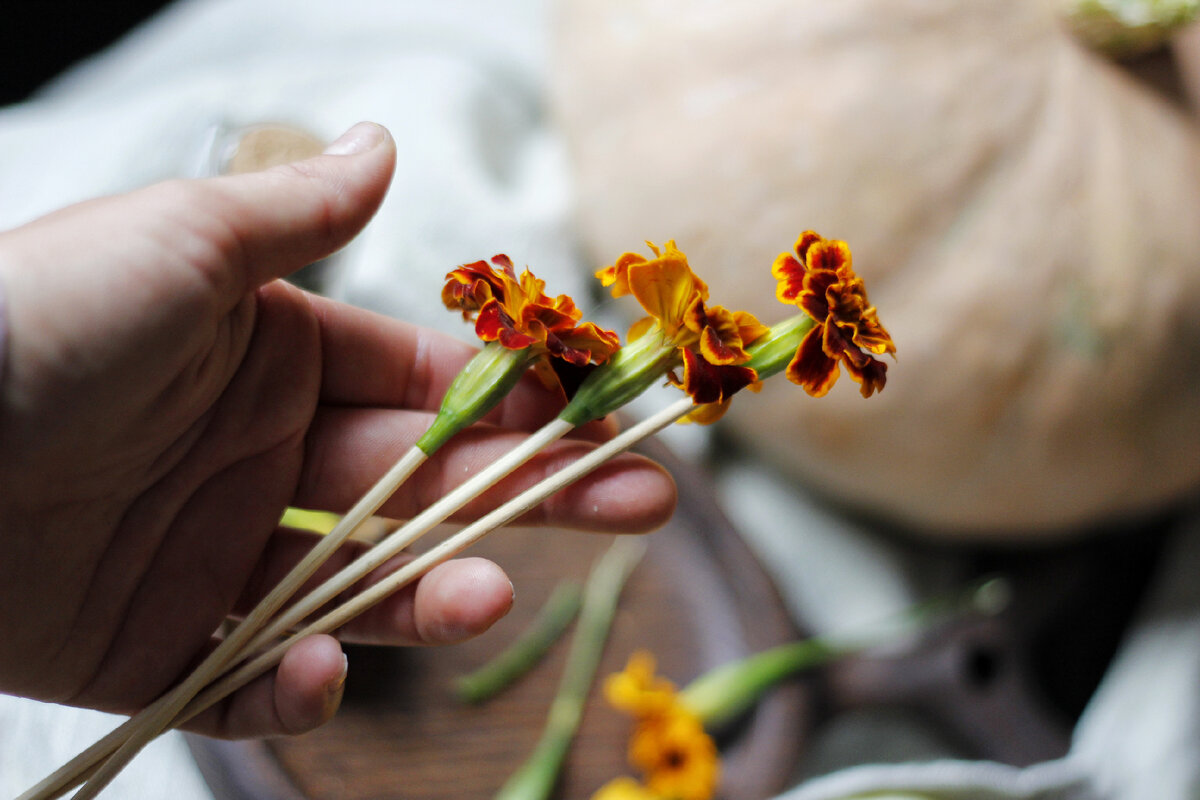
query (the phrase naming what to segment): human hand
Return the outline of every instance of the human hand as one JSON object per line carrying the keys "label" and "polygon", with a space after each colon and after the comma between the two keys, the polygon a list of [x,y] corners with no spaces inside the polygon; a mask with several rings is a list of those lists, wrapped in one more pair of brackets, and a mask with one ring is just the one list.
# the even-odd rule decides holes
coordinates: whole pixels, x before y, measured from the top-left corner
{"label": "human hand", "polygon": [[[227,616],[247,612],[314,542],[310,535],[275,527],[285,505],[344,511],[418,438],[433,417],[443,391],[474,350],[444,336],[308,294],[276,279],[337,250],[365,225],[383,198],[394,166],[395,144],[378,125],[357,125],[322,156],[259,173],[194,181],[174,181],[68,208],[0,236],[0,295],[7,310],[8,334],[0,378],[0,691],[77,705],[132,713],[162,693],[213,647],[213,633]],[[509,609],[513,589],[500,568],[470,557],[443,565],[347,627],[342,638],[397,644],[454,642],[482,632]],[[346,664],[335,639],[317,635],[295,645],[277,669],[192,721],[191,728],[226,737],[301,732],[329,719],[339,700]],[[528,521],[615,531],[643,531],[664,522],[675,500],[670,476],[646,460],[627,455],[543,504]],[[557,400],[530,380],[519,386],[483,424],[463,432],[426,463],[382,510],[388,517],[409,517],[558,412]],[[461,514],[474,517],[585,451],[609,430],[592,424],[575,440],[558,443]],[[349,544],[314,580],[344,565],[356,552]]]}

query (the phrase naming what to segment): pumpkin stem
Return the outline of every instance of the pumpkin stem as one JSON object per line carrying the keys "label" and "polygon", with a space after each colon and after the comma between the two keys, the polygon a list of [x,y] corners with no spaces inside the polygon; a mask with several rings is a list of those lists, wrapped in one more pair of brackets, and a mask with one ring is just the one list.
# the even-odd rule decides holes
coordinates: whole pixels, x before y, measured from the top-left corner
{"label": "pumpkin stem", "polygon": [[1070,31],[1086,45],[1113,58],[1123,59],[1141,55],[1164,45],[1176,31],[1196,19],[1200,11],[1200,0],[1058,0],[1061,15]]}

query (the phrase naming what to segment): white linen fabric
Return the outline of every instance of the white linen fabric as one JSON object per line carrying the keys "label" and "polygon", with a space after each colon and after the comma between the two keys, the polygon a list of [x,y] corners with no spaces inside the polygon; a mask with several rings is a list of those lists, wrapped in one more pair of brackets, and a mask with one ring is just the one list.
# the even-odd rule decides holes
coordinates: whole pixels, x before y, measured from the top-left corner
{"label": "white linen fabric", "polygon": [[[31,100],[0,111],[0,227],[10,227],[71,202],[172,177],[206,174],[228,133],[259,123],[288,123],[330,139],[360,119],[376,120],[393,131],[400,153],[395,183],[376,220],[331,266],[325,291],[336,297],[465,337],[470,333],[436,301],[446,270],[502,251],[548,280],[550,290],[584,298],[590,265],[581,264],[573,245],[569,168],[562,143],[543,114],[542,91],[546,73],[547,0],[441,0],[342,0],[301,4],[282,0],[186,0],[171,7],[100,56],[80,65]],[[1146,607],[1076,730],[1071,753],[1064,759],[1024,769],[946,759],[937,742],[900,718],[833,725],[798,772],[806,776],[786,800],[824,800],[856,796],[885,797],[1185,800],[1200,794],[1200,582],[1200,525],[1190,523],[1180,535]],[[733,516],[773,572],[794,614],[812,631],[833,632],[902,609],[920,596],[916,568],[904,548],[827,512],[755,465],[731,465],[721,473],[720,484]],[[117,723],[115,717],[0,696],[0,795],[20,793]],[[197,800],[210,797],[180,738],[170,734],[140,755],[112,787],[113,797]]]}

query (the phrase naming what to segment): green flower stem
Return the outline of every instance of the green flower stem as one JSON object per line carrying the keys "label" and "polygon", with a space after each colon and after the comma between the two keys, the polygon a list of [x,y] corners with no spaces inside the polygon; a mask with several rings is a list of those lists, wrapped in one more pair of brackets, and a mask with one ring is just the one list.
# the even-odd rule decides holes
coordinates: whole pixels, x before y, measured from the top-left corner
{"label": "green flower stem", "polygon": [[572,641],[568,659],[542,735],[530,757],[504,784],[496,796],[497,800],[542,800],[549,797],[557,780],[564,759],[581,721],[586,700],[590,692],[622,589],[629,575],[645,551],[645,542],[639,538],[621,537],[598,559],[586,583],[578,626]]}
{"label": "green flower stem", "polygon": [[[682,399],[624,431],[586,455],[485,515],[384,578],[359,592],[342,605],[298,629],[290,638],[278,643],[251,644],[250,651],[262,647],[264,651],[211,684],[191,701],[171,722],[171,728],[180,725],[278,664],[293,643],[313,634],[333,632],[429,570],[465,549],[499,527],[512,521],[554,493],[564,488],[648,436],[654,435],[686,414],[692,405],[689,397]],[[126,738],[140,715],[162,707],[170,698],[164,696],[96,742],[85,751],[21,796],[18,800],[48,800],[79,784],[100,761],[114,752]],[[568,423],[554,420],[528,440],[530,454],[572,429]],[[310,609],[300,614],[299,619],[288,619],[286,612],[279,621],[286,626],[270,634],[274,636],[287,632],[309,614]],[[502,463],[507,457],[484,471],[502,474],[512,465]],[[390,537],[369,550],[368,554],[386,550]],[[433,506],[417,518],[433,511]],[[422,455],[416,447],[413,452]]]}
{"label": "green flower stem", "polygon": [[478,669],[457,679],[454,684],[455,694],[463,702],[477,704],[490,698],[505,688],[539,662],[549,648],[562,634],[578,613],[582,602],[582,588],[576,580],[564,580],[558,584],[529,626],[506,648]]}
{"label": "green flower stem", "polygon": [[663,379],[668,372],[682,364],[678,348],[666,341],[656,327],[619,350],[605,363],[592,372],[579,388],[565,409],[559,414],[559,418],[578,426],[611,413],[626,404]]}
{"label": "green flower stem", "polygon": [[917,604],[877,627],[854,636],[823,636],[781,645],[718,667],[697,678],[679,693],[681,702],[699,716],[708,728],[716,730],[747,710],[766,692],[783,680],[806,670],[826,664],[838,658],[894,641],[902,635],[910,635],[938,621],[970,611],[994,615],[1007,604],[1009,597],[1008,585],[1002,579],[991,579],[972,584],[962,591]]}
{"label": "green flower stem", "polygon": [[461,370],[447,390],[436,419],[415,445],[429,456],[458,432],[477,421],[500,402],[517,383],[533,359],[531,348],[511,350],[491,341]]}
{"label": "green flower stem", "polygon": [[771,327],[768,333],[746,349],[751,358],[743,365],[755,369],[761,381],[784,370],[794,357],[802,341],[816,323],[808,314],[799,314]]}
{"label": "green flower stem", "polygon": [[837,644],[821,637],[812,638],[782,645],[760,652],[742,660],[725,664],[706,673],[688,685],[680,694],[680,701],[691,710],[711,729],[716,729],[731,721],[755,704],[760,696],[783,680],[802,671],[823,665],[846,654],[854,652],[855,648]]}

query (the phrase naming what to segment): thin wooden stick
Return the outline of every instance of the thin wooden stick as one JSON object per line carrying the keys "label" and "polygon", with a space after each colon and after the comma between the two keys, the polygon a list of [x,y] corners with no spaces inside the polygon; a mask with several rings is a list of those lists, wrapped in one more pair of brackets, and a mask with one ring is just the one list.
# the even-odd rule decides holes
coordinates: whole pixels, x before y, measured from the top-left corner
{"label": "thin wooden stick", "polygon": [[[132,719],[123,743],[91,777],[75,796],[75,800],[91,800],[148,743],[157,736],[197,693],[219,676],[235,655],[244,657],[270,642],[388,560],[467,503],[575,427],[570,423],[556,418],[530,436],[514,449],[447,494],[400,529],[377,544],[262,630],[254,629],[258,636],[241,636],[235,652],[230,648],[220,665],[210,658],[208,666],[202,665],[170,693],[171,701],[149,713],[143,711]],[[371,513],[391,495],[381,481],[355,506],[365,505],[368,498],[379,501]],[[289,598],[303,580],[292,586]]]}
{"label": "thin wooden stick", "polygon": [[[305,636],[333,631],[408,584],[433,567],[451,558],[493,530],[526,512],[553,494],[587,474],[605,462],[674,422],[694,408],[690,399],[685,397],[666,409],[634,426],[491,512],[348,601],[207,688],[193,699],[171,722],[170,727],[177,727],[278,664],[291,645]],[[80,766],[76,776],[68,776],[47,794],[37,795],[26,793],[17,800],[47,800],[58,797],[82,780],[86,770],[113,751],[123,739],[118,728],[76,759],[90,753],[90,761]]]}

